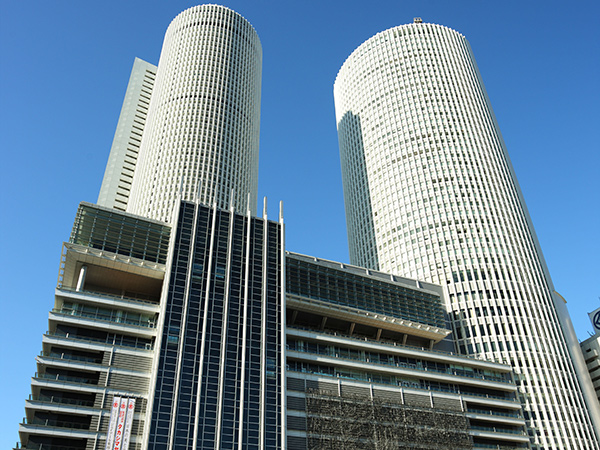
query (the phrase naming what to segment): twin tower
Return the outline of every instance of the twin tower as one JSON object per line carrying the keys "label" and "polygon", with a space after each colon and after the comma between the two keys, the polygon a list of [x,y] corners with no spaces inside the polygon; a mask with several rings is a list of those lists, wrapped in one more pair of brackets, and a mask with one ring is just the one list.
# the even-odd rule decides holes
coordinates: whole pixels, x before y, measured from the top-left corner
{"label": "twin tower", "polygon": [[[510,363],[513,368],[522,406],[534,447],[564,449],[595,448],[592,423],[598,420],[594,394],[582,379],[585,370],[563,299],[555,292],[470,46],[462,35],[448,28],[419,21],[381,32],[362,44],[346,60],[335,79],[334,92],[351,262],[356,265],[438,284],[443,288],[458,352]],[[170,223],[176,201],[191,200],[244,212],[255,207],[257,198],[262,51],[257,32],[242,16],[223,6],[203,5],[182,12],[168,27],[158,67],[136,59],[98,201],[100,205]]]}
{"label": "twin tower", "polygon": [[178,14],[167,29],[158,67],[136,59],[100,193],[98,204],[170,223],[174,206],[180,199],[193,200],[227,209],[232,205],[239,211],[246,211],[249,202],[255,208],[257,197],[262,58],[262,48],[256,31],[242,16],[227,8],[215,5],[201,5]]}

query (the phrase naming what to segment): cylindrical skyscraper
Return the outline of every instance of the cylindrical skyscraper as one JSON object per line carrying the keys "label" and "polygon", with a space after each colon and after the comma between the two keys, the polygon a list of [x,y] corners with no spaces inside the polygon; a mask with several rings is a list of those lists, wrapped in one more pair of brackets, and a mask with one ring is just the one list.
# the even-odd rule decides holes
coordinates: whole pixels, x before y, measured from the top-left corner
{"label": "cylindrical skyscraper", "polygon": [[344,63],[335,81],[334,94],[344,188],[351,263],[440,284],[445,288],[455,337],[460,352],[508,362],[513,366],[534,449],[598,449],[590,417],[559,316],[564,306],[559,305],[504,144],[468,42],[461,34],[448,28],[418,21],[379,33],[359,46]]}
{"label": "cylindrical skyscraper", "polygon": [[149,106],[132,187],[131,196],[127,211],[157,220],[170,221],[173,208],[180,191],[181,198],[189,200],[197,198],[203,203],[228,208],[231,202],[238,211],[246,211],[249,193],[252,206],[256,205],[258,174],[262,49],[256,30],[241,15],[225,7],[214,5],[202,5],[185,10],[175,18],[167,29]]}

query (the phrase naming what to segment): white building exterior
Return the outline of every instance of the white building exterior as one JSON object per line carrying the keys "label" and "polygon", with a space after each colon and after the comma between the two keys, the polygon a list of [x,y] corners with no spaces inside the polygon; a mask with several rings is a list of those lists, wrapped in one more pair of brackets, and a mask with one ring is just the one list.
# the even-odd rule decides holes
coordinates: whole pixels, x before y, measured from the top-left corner
{"label": "white building exterior", "polygon": [[245,211],[249,193],[251,204],[255,205],[257,196],[262,50],[256,31],[241,15],[227,8],[215,5],[202,5],[185,10],[173,20],[166,33],[144,131],[127,211],[158,220],[170,221],[172,210],[180,192],[183,200],[198,198],[203,203],[228,208],[232,192],[233,204],[238,211]]}
{"label": "white building exterior", "polygon": [[121,211],[126,211],[144,129],[156,74],[157,67],[138,58],[135,58],[109,156],[98,199],[98,205],[114,208]]}
{"label": "white building exterior", "polygon": [[461,352],[512,364],[534,449],[597,449],[598,445],[590,415],[596,420],[597,404],[586,406],[575,368],[581,357],[573,363],[569,330],[561,327],[564,305],[554,289],[470,46],[464,36],[448,28],[417,21],[381,32],[359,46],[345,61],[335,81],[334,94],[344,188],[351,263],[442,285],[446,290],[455,339]]}
{"label": "white building exterior", "polygon": [[580,345],[590,376],[598,400],[600,403],[600,334],[595,334],[581,343]]}

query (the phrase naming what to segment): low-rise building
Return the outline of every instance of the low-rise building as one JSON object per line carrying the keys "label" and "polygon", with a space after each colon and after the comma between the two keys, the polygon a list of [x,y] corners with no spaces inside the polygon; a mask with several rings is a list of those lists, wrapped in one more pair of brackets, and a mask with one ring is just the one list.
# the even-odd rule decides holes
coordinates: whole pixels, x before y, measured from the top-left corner
{"label": "low-rise building", "polygon": [[284,251],[283,220],[273,221],[183,201],[171,225],[88,203],[80,204],[69,242],[64,244],[55,298],[32,386],[32,396],[26,403],[26,418],[20,426],[21,448],[85,450],[103,449],[122,438],[121,448],[147,449],[213,446],[232,448],[242,441],[248,448],[288,449],[431,448],[434,444],[439,449],[529,448],[521,407],[515,395],[517,389],[509,365],[456,354],[444,307],[443,289],[436,285]]}
{"label": "low-rise building", "polygon": [[449,449],[530,448],[510,366],[455,354],[446,324],[442,290],[439,286],[334,262],[288,253],[286,260],[287,360],[287,387],[288,449],[429,448]]}

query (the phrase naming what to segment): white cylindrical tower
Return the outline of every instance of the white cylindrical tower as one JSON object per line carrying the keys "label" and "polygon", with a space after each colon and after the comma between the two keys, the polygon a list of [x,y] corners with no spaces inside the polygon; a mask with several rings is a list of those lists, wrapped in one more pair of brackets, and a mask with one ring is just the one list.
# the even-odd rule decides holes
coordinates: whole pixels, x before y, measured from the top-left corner
{"label": "white cylindrical tower", "polygon": [[252,206],[257,202],[262,49],[256,30],[241,15],[225,7],[214,5],[202,5],[185,10],[173,20],[166,33],[141,144],[139,159],[136,167],[128,211],[157,220],[170,221],[174,203],[178,197],[189,200],[198,197],[201,202],[227,209],[232,203],[238,211],[246,211],[249,193]]}
{"label": "white cylindrical tower", "polygon": [[512,364],[534,448],[557,449],[599,448],[557,311],[554,289],[469,44],[462,34],[442,26],[417,22],[378,33],[358,47],[344,63],[336,78],[334,90],[351,263],[440,284],[445,288],[458,351]]}

